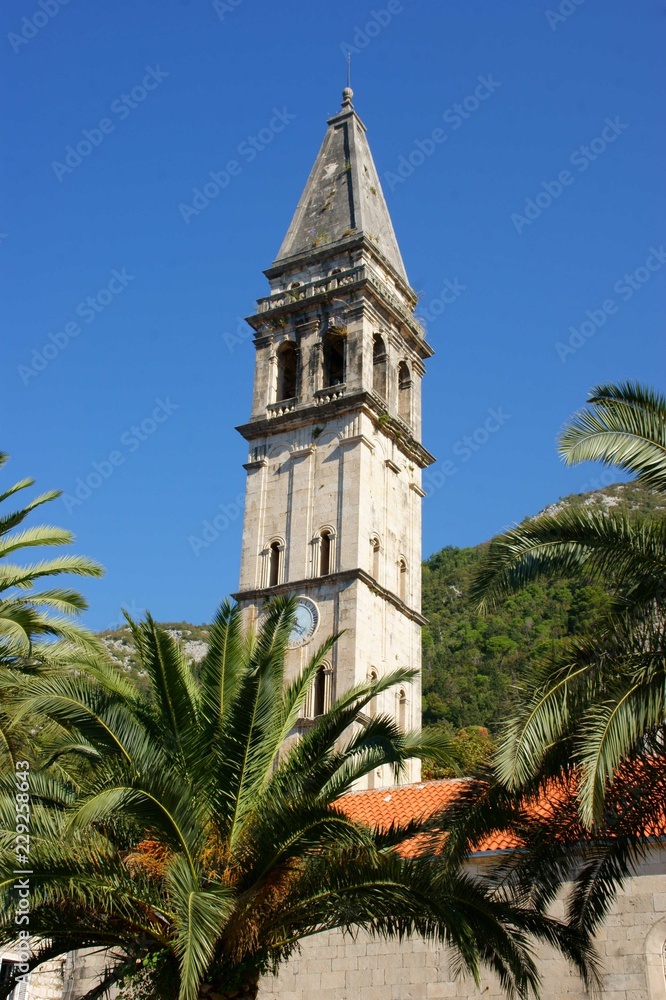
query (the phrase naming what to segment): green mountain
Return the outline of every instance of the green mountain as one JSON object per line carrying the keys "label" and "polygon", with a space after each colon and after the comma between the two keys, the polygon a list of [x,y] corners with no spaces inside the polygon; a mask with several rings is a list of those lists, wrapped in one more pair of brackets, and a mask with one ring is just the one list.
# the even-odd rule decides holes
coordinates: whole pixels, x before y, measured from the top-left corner
{"label": "green mountain", "polygon": [[[508,600],[494,613],[480,617],[470,605],[468,595],[472,578],[488,543],[472,548],[447,547],[427,559],[423,566],[423,612],[430,622],[423,632],[423,669],[424,723],[446,722],[454,729],[471,726],[484,726],[494,733],[516,706],[521,696],[521,685],[528,677],[537,660],[554,652],[565,637],[578,633],[595,622],[607,605],[607,597],[602,587],[582,579],[553,581],[531,586]],[[633,483],[611,485],[599,491],[565,497],[549,508],[569,507],[622,508],[630,512],[640,511],[657,515],[666,513],[665,499]]]}

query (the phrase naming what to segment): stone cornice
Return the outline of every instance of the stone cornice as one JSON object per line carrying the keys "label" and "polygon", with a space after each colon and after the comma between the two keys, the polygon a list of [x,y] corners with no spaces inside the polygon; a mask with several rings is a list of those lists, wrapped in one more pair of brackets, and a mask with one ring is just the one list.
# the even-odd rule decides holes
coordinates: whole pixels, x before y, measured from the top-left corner
{"label": "stone cornice", "polygon": [[359,580],[375,593],[385,599],[409,619],[423,626],[428,624],[428,620],[417,609],[411,608],[392,592],[378,583],[372,576],[362,569],[357,568],[320,577],[307,578],[284,583],[268,588],[258,588],[240,591],[231,595],[236,602],[264,600],[277,596],[282,596],[298,592],[306,593],[328,583],[352,583]]}
{"label": "stone cornice", "polygon": [[325,244],[319,247],[309,248],[273,264],[263,272],[270,281],[292,271],[300,270],[305,266],[317,261],[324,261],[335,258],[344,253],[361,250],[369,252],[390,274],[408,300],[416,305],[418,298],[413,289],[404,280],[374,242],[363,233],[356,232],[334,242]]}
{"label": "stone cornice", "polygon": [[[265,323],[274,322],[279,330],[280,319],[284,322],[287,315],[308,310],[312,306],[327,302],[332,295],[336,296],[357,291],[368,291],[404,329],[416,353],[424,358],[433,356],[434,351],[425,338],[425,331],[413,314],[416,297],[412,289],[404,283],[374,244],[364,235],[338,241],[349,249],[358,248],[388,271],[410,306],[406,305],[401,299],[379,276],[375,276],[362,260],[336,275],[325,276],[299,286],[296,290],[288,289],[259,299],[257,312],[245,318],[260,338],[266,337]],[[312,260],[317,254],[317,250],[297,256],[303,259],[303,264]],[[271,278],[283,273],[281,267],[275,275],[272,268],[265,272]]]}
{"label": "stone cornice", "polygon": [[327,403],[297,406],[280,416],[267,417],[256,419],[235,428],[247,441],[282,433],[310,424],[320,424],[334,417],[350,412],[361,411],[370,416],[386,435],[393,440],[406,455],[423,469],[434,463],[435,457],[425,449],[423,445],[414,438],[406,424],[402,421],[389,415],[385,403],[378,394],[371,391],[361,390],[341,396]]}

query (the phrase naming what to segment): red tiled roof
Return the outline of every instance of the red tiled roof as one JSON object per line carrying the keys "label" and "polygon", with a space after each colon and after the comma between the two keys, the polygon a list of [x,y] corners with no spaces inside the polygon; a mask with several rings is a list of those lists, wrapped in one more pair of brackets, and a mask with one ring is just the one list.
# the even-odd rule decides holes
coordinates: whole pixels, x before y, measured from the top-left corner
{"label": "red tiled roof", "polygon": [[[350,819],[384,831],[389,829],[392,824],[406,824],[413,820],[427,819],[451,805],[464,787],[467,779],[444,779],[382,789],[353,792],[346,795],[339,802],[340,808]],[[513,849],[520,846],[521,842],[514,834],[499,831],[482,839],[474,849],[475,854]],[[529,805],[528,812],[536,817],[547,819],[555,807],[562,808],[568,797],[563,788],[553,789],[554,796]],[[412,849],[407,849],[404,853],[413,854],[417,846],[427,839],[427,835],[419,835],[408,842]]]}
{"label": "red tiled roof", "polygon": [[[427,819],[451,805],[464,788],[467,779],[444,779],[388,788],[348,793],[337,804],[347,817],[364,825],[386,831],[394,824],[404,825],[413,820]],[[532,818],[548,820],[558,815],[569,814],[577,830],[582,833],[576,818],[573,785],[553,785],[548,795],[524,804],[525,813]],[[514,833],[497,831],[478,842],[472,852],[476,854],[514,849],[522,844]],[[642,836],[649,838],[666,836],[666,815],[663,822],[646,824],[642,829]],[[414,837],[401,847],[404,854],[411,855],[421,845],[431,839],[431,834],[422,834]]]}
{"label": "red tiled roof", "polygon": [[[393,824],[406,824],[415,819],[426,819],[443,810],[453,802],[464,786],[464,779],[444,779],[388,788],[355,792],[346,795],[337,803],[347,817],[359,823],[385,831]],[[499,834],[485,839],[476,848],[476,853],[505,850],[518,846],[519,842],[513,835]],[[415,848],[422,838],[417,837],[410,842]]]}

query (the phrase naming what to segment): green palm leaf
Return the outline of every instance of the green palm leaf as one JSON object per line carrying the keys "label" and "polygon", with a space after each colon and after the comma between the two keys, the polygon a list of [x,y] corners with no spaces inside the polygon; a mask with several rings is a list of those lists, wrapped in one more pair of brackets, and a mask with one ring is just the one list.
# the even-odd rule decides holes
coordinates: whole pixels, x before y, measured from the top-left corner
{"label": "green palm leaf", "polygon": [[647,487],[662,491],[666,490],[666,398],[661,394],[633,382],[626,382],[618,385],[607,384],[592,388],[589,397],[590,408],[580,411],[561,435],[559,445],[560,452],[569,465],[585,461],[600,461],[606,465],[616,466],[635,475]]}

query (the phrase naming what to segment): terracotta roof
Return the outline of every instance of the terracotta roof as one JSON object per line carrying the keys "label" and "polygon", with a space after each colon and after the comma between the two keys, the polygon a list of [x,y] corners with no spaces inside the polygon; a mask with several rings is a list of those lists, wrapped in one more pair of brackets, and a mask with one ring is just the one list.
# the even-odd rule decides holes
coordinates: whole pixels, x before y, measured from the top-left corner
{"label": "terracotta roof", "polygon": [[[343,812],[352,820],[386,831],[394,824],[404,825],[413,820],[426,819],[440,812],[453,803],[465,786],[467,779],[444,779],[374,790],[347,793],[338,803]],[[525,804],[525,812],[529,818],[547,820],[568,815],[570,831],[575,831],[576,838],[585,835],[578,823],[574,802],[574,787],[566,784],[554,785],[547,795]],[[491,852],[510,850],[520,846],[522,842],[514,833],[496,831],[479,842],[472,853],[479,855]],[[651,822],[642,826],[641,836],[648,838],[664,838],[666,834],[666,814],[661,822]],[[441,834],[415,836],[403,846],[403,853],[412,855],[429,840],[433,843]],[[635,774],[631,774],[633,781],[617,783],[630,788],[634,784]]]}
{"label": "terracotta roof", "polygon": [[[388,830],[392,824],[406,824],[415,819],[426,819],[440,812],[453,803],[466,784],[466,779],[445,779],[375,790],[352,792],[339,801],[340,807],[349,818],[371,827],[376,827],[383,831]],[[511,850],[521,845],[520,839],[513,833],[497,831],[480,841],[472,853],[479,855],[491,852]],[[561,809],[569,797],[563,788],[555,788],[551,797],[530,804],[526,811],[535,818],[549,819],[555,809]],[[419,835],[407,842],[403,849],[405,854],[413,854],[430,839],[430,835]]]}
{"label": "terracotta roof", "polygon": [[[339,803],[340,807],[349,818],[368,826],[388,830],[392,824],[406,824],[415,819],[426,819],[443,810],[453,802],[465,784],[464,779],[444,779],[382,789],[353,792],[343,797]],[[519,846],[519,842],[515,836],[506,834],[497,834],[483,840],[476,849],[475,853],[506,850]],[[426,838],[416,837],[409,842],[414,848]]]}

